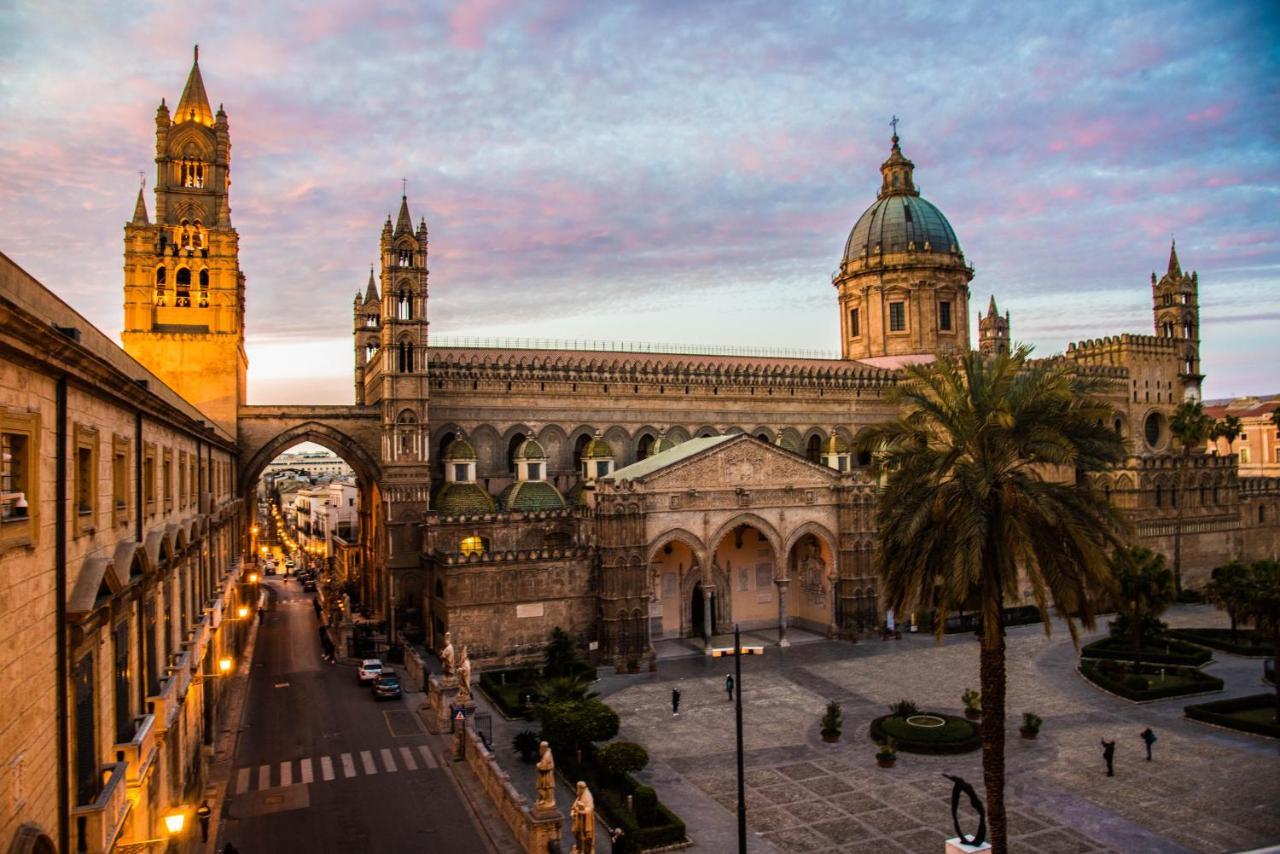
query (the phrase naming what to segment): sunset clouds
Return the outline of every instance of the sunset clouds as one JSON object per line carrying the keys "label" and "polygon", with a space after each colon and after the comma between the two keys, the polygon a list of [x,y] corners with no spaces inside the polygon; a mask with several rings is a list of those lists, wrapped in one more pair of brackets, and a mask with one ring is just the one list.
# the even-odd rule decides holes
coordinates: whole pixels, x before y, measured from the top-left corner
{"label": "sunset clouds", "polygon": [[197,41],[209,97],[228,111],[233,147],[231,203],[247,280],[252,401],[293,399],[279,364],[294,353],[309,399],[350,399],[350,300],[367,279],[381,224],[408,177],[411,210],[431,228],[432,333],[575,337],[836,349],[838,324],[830,280],[849,230],[876,193],[893,113],[923,193],[948,216],[975,271],[973,304],[984,306],[990,292],[1012,313],[1014,336],[1053,353],[1075,338],[1151,329],[1148,274],[1163,267],[1173,233],[1184,265],[1200,271],[1207,395],[1275,391],[1280,250],[1280,24],[1272,4],[827,4],[472,0],[455,4],[292,3],[70,4],[18,2],[0,13],[0,249],[112,334],[120,328],[122,225],[132,212],[139,170],[154,174],[154,111],[161,97],[177,101]]}

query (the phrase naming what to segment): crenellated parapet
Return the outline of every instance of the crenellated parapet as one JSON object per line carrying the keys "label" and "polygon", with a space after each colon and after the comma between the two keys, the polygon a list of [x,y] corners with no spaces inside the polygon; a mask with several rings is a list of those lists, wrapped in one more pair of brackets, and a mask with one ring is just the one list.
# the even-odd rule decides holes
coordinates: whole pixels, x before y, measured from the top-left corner
{"label": "crenellated parapet", "polygon": [[1080,361],[1091,359],[1101,359],[1112,360],[1130,355],[1140,355],[1158,357],[1177,357],[1180,348],[1177,340],[1149,335],[1124,333],[1117,335],[1069,343],[1065,354],[1070,358]]}
{"label": "crenellated parapet", "polygon": [[667,385],[791,387],[868,390],[877,393],[897,382],[897,372],[843,360],[797,359],[761,357],[715,357],[654,354],[644,358],[625,358],[616,354],[564,351],[510,350],[495,348],[430,348],[430,373],[433,379],[445,380]]}

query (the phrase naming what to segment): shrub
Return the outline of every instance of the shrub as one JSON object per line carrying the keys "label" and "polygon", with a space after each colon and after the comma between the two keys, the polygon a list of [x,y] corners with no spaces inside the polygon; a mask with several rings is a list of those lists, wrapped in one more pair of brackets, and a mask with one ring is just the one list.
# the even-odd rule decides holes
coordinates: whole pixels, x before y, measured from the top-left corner
{"label": "shrub", "polygon": [[1124,686],[1132,691],[1136,691],[1140,692],[1147,691],[1149,687],[1149,683],[1147,679],[1138,675],[1130,675],[1124,678]]}
{"label": "shrub", "polygon": [[966,689],[962,695],[962,702],[966,709],[970,709],[976,711],[981,711],[981,697],[980,693],[972,689]]}
{"label": "shrub", "polygon": [[540,740],[537,734],[530,730],[525,730],[518,733],[513,739],[513,748],[525,762],[532,762],[537,756],[540,745]]}
{"label": "shrub", "polygon": [[886,716],[873,720],[869,730],[871,738],[878,743],[886,737],[893,737],[897,749],[903,752],[936,755],[965,753],[978,749],[980,742],[977,727],[973,722],[961,716],[947,715],[927,711],[923,713],[934,715],[945,721],[942,727],[922,727],[911,725],[901,718]]}
{"label": "shrub", "polygon": [[612,742],[599,748],[596,753],[597,762],[604,771],[615,778],[619,778],[642,771],[648,765],[649,757],[647,752],[641,745],[630,742]]}
{"label": "shrub", "polygon": [[[1105,662],[1083,661],[1080,667],[1081,675],[1102,688],[1123,698],[1133,701],[1147,701],[1191,694],[1222,690],[1224,684],[1221,679],[1205,673],[1194,667],[1164,667],[1156,665],[1131,665],[1118,671],[1104,667]],[[1153,678],[1159,677],[1162,672],[1165,676],[1153,684]]]}
{"label": "shrub", "polygon": [[903,699],[889,706],[891,715],[895,717],[906,718],[919,714],[918,706],[912,701]]}
{"label": "shrub", "polygon": [[556,749],[574,750],[589,746],[592,742],[606,741],[617,735],[620,725],[619,717],[610,707],[598,699],[593,698],[585,700],[543,704],[539,711],[545,737]]}
{"label": "shrub", "polygon": [[655,789],[645,785],[638,785],[633,792],[633,803],[638,824],[645,825],[653,824],[658,818],[658,800]]}
{"label": "shrub", "polygon": [[571,636],[558,626],[553,629],[550,640],[544,652],[544,676],[550,677],[559,676],[573,676],[578,669],[578,660],[577,649]]}
{"label": "shrub", "polygon": [[877,749],[876,758],[881,758],[888,759],[896,756],[897,748],[897,744],[895,739],[891,737],[885,737],[876,741]]}
{"label": "shrub", "polygon": [[1042,718],[1030,712],[1025,712],[1023,716],[1022,728],[1032,731],[1039,731],[1043,722]]}
{"label": "shrub", "polygon": [[826,710],[821,720],[821,731],[823,735],[839,735],[842,729],[842,709],[839,703],[829,702],[827,705]]}
{"label": "shrub", "polygon": [[1188,718],[1259,735],[1280,738],[1280,723],[1274,717],[1275,694],[1270,692],[1187,706],[1184,710]]}

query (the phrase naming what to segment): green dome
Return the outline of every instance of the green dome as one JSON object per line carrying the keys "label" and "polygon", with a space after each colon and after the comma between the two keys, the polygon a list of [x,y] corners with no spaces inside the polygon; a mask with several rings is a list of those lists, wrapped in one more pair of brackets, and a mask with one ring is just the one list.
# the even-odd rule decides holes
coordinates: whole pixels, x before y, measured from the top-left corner
{"label": "green dome", "polygon": [[505,488],[499,497],[499,503],[505,511],[535,512],[535,511],[564,509],[566,505],[563,498],[554,486],[544,481],[518,481]]}
{"label": "green dome", "polygon": [[584,448],[582,455],[582,459],[613,459],[615,456],[612,447],[604,439],[597,435]]}
{"label": "green dome", "polygon": [[542,461],[547,459],[547,455],[541,445],[530,435],[517,449],[514,455],[514,461]]}
{"label": "green dome", "polygon": [[438,491],[432,504],[437,512],[447,515],[481,515],[495,512],[496,507],[492,497],[476,483],[446,483]]}
{"label": "green dome", "polygon": [[650,452],[650,456],[658,454],[676,447],[676,443],[668,437],[664,431],[656,439]]}
{"label": "green dome", "polygon": [[462,438],[458,438],[451,442],[444,453],[443,460],[446,462],[455,462],[478,461],[478,455],[473,446],[466,440]]}
{"label": "green dome", "polygon": [[777,440],[775,442],[776,445],[794,453],[800,453],[800,447],[790,436],[784,433],[779,433]]}
{"label": "green dome", "polygon": [[822,454],[829,455],[848,454],[850,451],[850,445],[838,434],[833,432],[831,436],[826,441],[822,443]]}

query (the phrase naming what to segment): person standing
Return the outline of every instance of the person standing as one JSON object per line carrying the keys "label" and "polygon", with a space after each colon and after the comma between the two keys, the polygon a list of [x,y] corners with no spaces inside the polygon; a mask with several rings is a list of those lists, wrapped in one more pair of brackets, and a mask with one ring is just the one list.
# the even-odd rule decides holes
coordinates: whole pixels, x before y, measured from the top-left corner
{"label": "person standing", "polygon": [[671,697],[672,713],[673,717],[678,716],[678,712],[681,695],[679,689],[673,687]]}
{"label": "person standing", "polygon": [[1146,749],[1146,761],[1152,761],[1152,747],[1157,739],[1155,734],[1151,728],[1147,726],[1140,734]]}
{"label": "person standing", "polygon": [[1102,739],[1101,743],[1103,750],[1103,757],[1107,767],[1107,777],[1114,777],[1114,759],[1116,743],[1114,739],[1110,741]]}
{"label": "person standing", "polygon": [[734,697],[733,695],[734,689],[734,680],[732,674],[727,674],[725,678],[725,689],[729,701],[732,702]]}
{"label": "person standing", "polygon": [[201,831],[202,843],[208,843],[211,814],[212,810],[206,798],[199,805],[195,812],[198,819]]}

